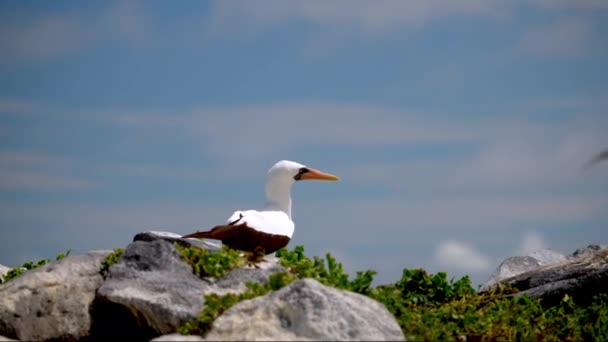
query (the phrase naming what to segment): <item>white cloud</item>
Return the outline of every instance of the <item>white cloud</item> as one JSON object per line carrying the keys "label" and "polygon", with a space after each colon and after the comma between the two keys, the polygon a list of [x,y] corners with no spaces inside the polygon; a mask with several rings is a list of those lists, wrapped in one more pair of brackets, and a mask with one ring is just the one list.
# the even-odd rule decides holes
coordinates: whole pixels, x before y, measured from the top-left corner
{"label": "white cloud", "polygon": [[490,262],[488,258],[477,251],[471,246],[465,243],[454,241],[443,241],[436,249],[434,259],[438,266],[466,272],[474,272],[485,271],[490,268]]}
{"label": "white cloud", "polygon": [[581,17],[564,17],[549,24],[533,27],[527,31],[520,41],[520,48],[530,53],[545,56],[552,56],[556,55],[570,57],[575,57],[585,54],[592,46],[593,23],[589,18]]}
{"label": "white cloud", "polygon": [[528,255],[533,252],[547,248],[546,247],[546,243],[542,235],[535,232],[526,232],[522,239],[521,243],[516,252],[516,255]]}

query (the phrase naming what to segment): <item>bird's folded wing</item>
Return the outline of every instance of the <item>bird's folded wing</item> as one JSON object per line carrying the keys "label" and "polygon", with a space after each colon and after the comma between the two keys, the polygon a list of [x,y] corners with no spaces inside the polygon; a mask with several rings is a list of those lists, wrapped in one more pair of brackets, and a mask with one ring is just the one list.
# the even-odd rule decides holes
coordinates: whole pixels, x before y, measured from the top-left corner
{"label": "bird's folded wing", "polygon": [[219,240],[228,239],[235,236],[238,232],[244,228],[249,228],[244,224],[240,224],[238,225],[219,225],[212,228],[211,230],[202,232],[195,232],[181,237],[184,238],[200,238],[215,239]]}

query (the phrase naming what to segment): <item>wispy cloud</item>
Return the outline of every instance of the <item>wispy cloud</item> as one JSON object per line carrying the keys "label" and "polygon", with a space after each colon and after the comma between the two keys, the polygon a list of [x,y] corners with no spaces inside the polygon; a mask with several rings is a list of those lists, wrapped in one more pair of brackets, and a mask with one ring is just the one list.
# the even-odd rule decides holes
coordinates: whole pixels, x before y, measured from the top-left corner
{"label": "wispy cloud", "polygon": [[[411,191],[440,191],[446,193],[463,190],[467,193],[533,189],[539,190],[578,185],[606,185],[607,179],[602,176],[602,165],[582,175],[581,168],[589,159],[591,154],[608,146],[608,138],[605,133],[608,123],[605,117],[596,115],[596,106],[588,108],[588,101],[581,100],[566,104],[569,110],[577,114],[568,119],[557,121],[531,119],[521,115],[510,118],[461,118],[455,121],[444,115],[371,106],[356,106],[332,103],[297,103],[220,108],[206,108],[169,114],[136,111],[78,112],[73,115],[75,120],[99,120],[130,129],[148,139],[154,132],[170,130],[198,145],[207,157],[221,164],[262,163],[255,167],[266,168],[270,162],[304,148],[314,148],[318,146],[332,146],[354,150],[365,145],[367,152],[389,148],[397,152],[403,147],[403,152],[396,157],[358,165],[347,164],[336,169],[344,178],[359,184],[385,186],[395,189]],[[445,151],[431,160],[420,155],[408,156],[407,147],[426,145]],[[534,110],[547,110],[532,104]],[[182,170],[190,175],[197,170]]]}
{"label": "wispy cloud", "polygon": [[81,48],[85,41],[86,29],[76,16],[65,14],[44,16],[29,20],[24,23],[16,20],[4,20],[0,27],[0,48],[3,52],[0,56],[0,63],[12,62],[21,60],[32,61],[37,61],[51,58],[64,56]]}
{"label": "wispy cloud", "polygon": [[543,236],[536,232],[526,232],[522,239],[521,243],[516,252],[516,255],[528,255],[533,252],[541,250],[547,248],[547,245]]}
{"label": "wispy cloud", "polygon": [[75,191],[89,190],[95,188],[97,185],[74,174],[71,168],[72,162],[64,158],[54,157],[24,152],[4,151],[0,153],[0,189],[7,190],[46,191],[52,190]]}
{"label": "wispy cloud", "polygon": [[253,32],[261,32],[279,27],[294,21],[302,22],[317,28],[320,32],[353,36],[364,34],[376,35],[399,30],[405,28],[418,28],[439,17],[453,15],[494,15],[500,2],[490,1],[466,0],[457,2],[441,0],[436,0],[420,2],[406,2],[395,0],[383,0],[371,2],[361,0],[321,2],[312,1],[294,2],[286,2],[274,0],[262,0],[254,3],[243,1],[230,2],[216,1],[208,18],[209,22],[208,29],[212,34],[232,34],[236,33],[249,35]]}
{"label": "wispy cloud", "polygon": [[72,11],[61,13],[38,14],[26,16],[24,12],[20,12],[15,16],[6,16],[0,22],[0,64],[8,64],[28,62],[43,62],[80,53],[85,49],[93,47],[104,40],[125,41],[132,46],[141,46],[150,32],[151,26],[148,17],[138,1],[120,1],[104,10],[98,12],[93,15],[84,12]]}
{"label": "wispy cloud", "polygon": [[112,119],[123,124],[138,127],[164,126],[178,129],[201,142],[208,153],[218,158],[235,159],[243,161],[284,153],[296,146],[334,145],[347,146],[358,146],[366,144],[378,145],[391,145],[421,143],[440,143],[471,142],[488,137],[493,133],[480,121],[475,121],[440,119],[426,113],[405,112],[378,107],[355,106],[329,103],[295,103],[284,104],[196,110],[182,115],[159,116],[134,113],[125,113]]}
{"label": "wispy cloud", "polygon": [[440,244],[435,251],[434,259],[438,266],[466,272],[488,271],[491,265],[488,257],[483,255],[468,244],[456,241],[445,241]]}
{"label": "wispy cloud", "polygon": [[548,24],[536,26],[529,29],[522,38],[519,44],[519,48],[534,55],[547,56],[554,56],[575,57],[583,55],[592,47],[593,22],[589,18],[581,17],[562,17],[555,21]]}

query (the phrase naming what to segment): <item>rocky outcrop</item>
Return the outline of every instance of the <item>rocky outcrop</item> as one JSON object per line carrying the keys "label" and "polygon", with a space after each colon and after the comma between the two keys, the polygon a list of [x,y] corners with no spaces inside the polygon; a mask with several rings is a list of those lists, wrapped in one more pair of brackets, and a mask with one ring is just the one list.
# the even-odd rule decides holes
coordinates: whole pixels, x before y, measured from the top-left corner
{"label": "rocky outcrop", "polygon": [[404,335],[395,319],[381,303],[359,294],[324,286],[314,279],[304,279],[295,282],[284,288],[265,296],[242,302],[229,309],[214,322],[210,332],[206,335],[206,340],[212,341],[221,340],[225,341],[244,340],[280,340],[284,341],[317,340],[327,341],[331,340],[354,341],[370,340],[381,341],[393,341],[404,340]]}
{"label": "rocky outcrop", "polygon": [[[139,341],[266,340],[404,340],[404,335],[395,319],[381,303],[356,293],[325,286],[313,279],[303,279],[263,296],[237,303],[217,318],[206,336],[183,336],[175,333],[182,324],[194,321],[205,306],[204,295],[238,293],[245,290],[247,281],[266,282],[273,273],[285,270],[274,256],[267,256],[259,264],[232,269],[223,278],[200,277],[193,274],[191,266],[181,256],[174,243],[217,251],[218,245],[193,239],[182,239],[179,235],[165,232],[144,232],[135,236],[116,263],[109,268],[105,278],[100,274],[102,262],[112,251],[95,251],[79,255],[71,255],[22,274],[0,285],[0,339],[89,341],[123,339]],[[608,279],[608,247],[588,246],[567,257],[548,251],[510,258],[501,264],[494,277],[495,282],[511,283],[525,293],[542,298],[543,303],[559,300],[566,294],[585,300],[600,292],[605,292]]]}
{"label": "rocky outcrop", "polygon": [[548,264],[555,262],[566,260],[566,256],[548,249],[543,249],[521,256],[513,256],[506,259],[501,263],[486,282],[481,287],[480,291],[486,291],[496,284],[504,280]]}
{"label": "rocky outcrop", "polygon": [[[121,336],[133,339],[148,339],[161,334],[168,334],[174,332],[183,324],[196,319],[204,304],[203,298],[205,294],[211,293],[224,294],[228,292],[238,293],[245,290],[245,281],[265,282],[271,274],[284,269],[273,256],[255,267],[235,268],[222,279],[206,278],[202,279],[194,275],[190,266],[173,246],[176,237],[166,234],[138,234],[133,242],[126,247],[119,262],[110,267],[109,276],[98,290],[95,311],[97,322],[94,333],[107,339],[117,338]],[[187,244],[191,242],[182,239],[181,244]],[[115,328],[120,324],[120,329]]]}
{"label": "rocky outcrop", "polygon": [[590,301],[596,294],[608,292],[608,247],[593,245],[583,249],[579,249],[569,257],[544,264],[537,265],[523,272],[498,280],[498,282],[511,284],[519,290],[518,295],[526,293],[534,297],[541,298],[544,305],[553,305],[559,302],[566,293],[581,302]]}
{"label": "rocky outcrop", "polygon": [[81,255],[69,256],[36,269],[27,272],[11,280],[0,286],[0,335],[21,340],[34,341],[55,339],[76,340],[88,336],[92,323],[90,312],[97,288],[101,285],[103,279],[99,273],[100,265],[104,257],[108,255],[111,251],[94,251]]}

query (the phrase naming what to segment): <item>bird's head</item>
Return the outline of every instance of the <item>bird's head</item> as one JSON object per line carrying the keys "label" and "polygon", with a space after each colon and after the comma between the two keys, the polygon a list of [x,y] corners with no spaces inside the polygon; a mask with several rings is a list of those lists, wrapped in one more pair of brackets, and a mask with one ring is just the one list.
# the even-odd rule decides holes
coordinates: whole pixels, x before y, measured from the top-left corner
{"label": "bird's head", "polygon": [[268,177],[275,179],[283,179],[292,182],[302,180],[323,180],[336,181],[340,179],[337,176],[317,170],[296,162],[285,160],[281,160],[271,167],[268,172]]}

